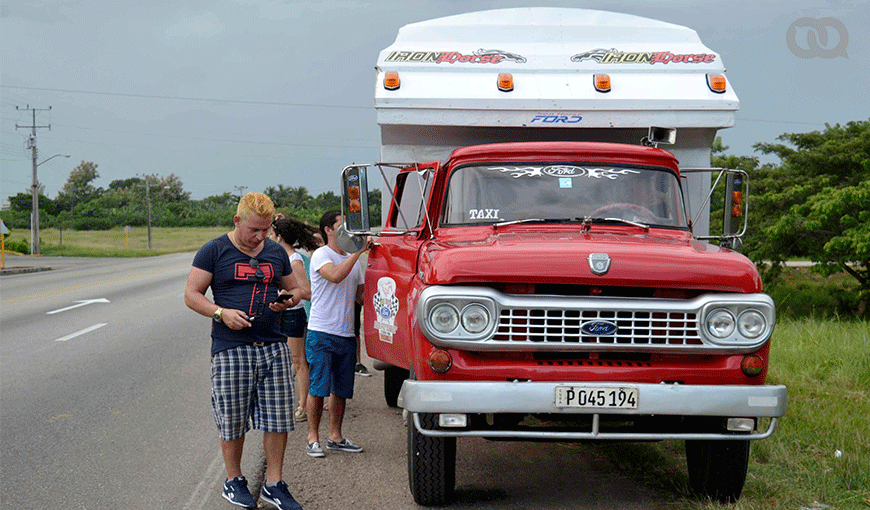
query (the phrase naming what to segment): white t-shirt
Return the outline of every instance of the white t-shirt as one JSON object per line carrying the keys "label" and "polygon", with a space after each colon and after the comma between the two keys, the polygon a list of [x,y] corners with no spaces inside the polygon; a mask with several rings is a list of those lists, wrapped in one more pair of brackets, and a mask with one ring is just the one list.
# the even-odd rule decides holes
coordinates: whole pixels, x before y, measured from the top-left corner
{"label": "white t-shirt", "polygon": [[[303,263],[304,268],[304,260],[301,254],[295,252],[288,257],[292,267],[292,262],[297,260]],[[294,310],[296,309],[303,308],[303,304],[304,300],[300,300],[298,304],[290,309]]]}
{"label": "white t-shirt", "polygon": [[356,262],[347,277],[337,284],[327,280],[320,275],[319,270],[328,263],[338,266],[351,255],[349,254],[341,255],[328,246],[322,246],[312,253],[310,269],[311,281],[312,301],[308,326],[310,330],[346,337],[351,337],[355,336],[354,325],[355,300],[357,288],[362,282],[359,261]]}

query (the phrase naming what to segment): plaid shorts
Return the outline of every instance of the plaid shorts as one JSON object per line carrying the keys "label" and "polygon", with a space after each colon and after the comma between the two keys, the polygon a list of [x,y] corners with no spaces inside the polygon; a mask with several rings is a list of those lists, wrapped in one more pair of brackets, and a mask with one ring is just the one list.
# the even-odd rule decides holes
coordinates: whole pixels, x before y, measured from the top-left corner
{"label": "plaid shorts", "polygon": [[219,352],[212,357],[211,370],[213,412],[220,438],[227,441],[240,438],[251,429],[251,420],[255,429],[271,432],[287,432],[295,429],[293,412],[295,399],[291,376],[291,356],[286,342],[277,342],[260,347],[242,346]]}

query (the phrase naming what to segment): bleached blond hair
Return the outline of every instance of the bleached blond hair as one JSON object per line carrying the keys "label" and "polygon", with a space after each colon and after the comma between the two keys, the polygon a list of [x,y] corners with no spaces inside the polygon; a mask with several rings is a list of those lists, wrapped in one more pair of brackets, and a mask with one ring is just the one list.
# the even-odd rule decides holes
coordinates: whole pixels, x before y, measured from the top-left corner
{"label": "bleached blond hair", "polygon": [[274,214],[274,205],[271,199],[265,194],[257,192],[250,192],[243,196],[240,200],[238,205],[236,215],[244,219],[254,214],[262,217],[271,219]]}

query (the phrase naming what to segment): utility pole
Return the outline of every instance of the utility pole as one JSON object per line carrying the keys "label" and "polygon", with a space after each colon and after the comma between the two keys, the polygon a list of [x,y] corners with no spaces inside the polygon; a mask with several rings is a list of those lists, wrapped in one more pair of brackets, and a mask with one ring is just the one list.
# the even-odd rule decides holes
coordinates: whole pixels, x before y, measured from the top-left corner
{"label": "utility pole", "polygon": [[46,128],[50,130],[50,124],[45,126],[38,126],[36,123],[36,111],[47,111],[52,110],[50,106],[46,109],[30,108],[28,104],[26,108],[22,109],[16,106],[16,110],[32,110],[32,124],[29,126],[19,126],[16,122],[16,129],[23,128],[31,128],[31,134],[28,140],[28,147],[31,151],[32,163],[32,184],[31,188],[32,194],[31,240],[31,254],[40,254],[39,221],[39,195],[37,173],[37,161],[38,155],[36,129],[41,129]]}
{"label": "utility pole", "polygon": [[[151,221],[151,212],[150,189],[151,186],[158,186],[160,183],[155,183],[153,184],[149,183],[149,175],[144,175],[145,183],[136,185],[140,187],[145,187],[147,210],[147,222],[148,244],[148,249],[151,250],[152,248]],[[164,188],[169,188],[169,186],[164,186]]]}
{"label": "utility pole", "polygon": [[235,189],[238,191],[239,195],[239,199],[241,199],[243,192],[243,190],[247,189],[247,186],[234,186],[234,190]]}

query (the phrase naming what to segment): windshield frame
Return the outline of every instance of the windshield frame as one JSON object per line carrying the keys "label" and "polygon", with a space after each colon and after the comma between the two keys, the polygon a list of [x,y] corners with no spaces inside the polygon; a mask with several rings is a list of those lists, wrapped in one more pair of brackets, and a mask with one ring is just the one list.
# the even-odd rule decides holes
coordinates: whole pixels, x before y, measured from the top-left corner
{"label": "windshield frame", "polygon": [[[504,223],[495,218],[484,218],[480,221],[475,222],[451,223],[447,222],[448,207],[450,200],[450,194],[454,177],[465,168],[474,167],[511,166],[575,166],[582,167],[599,166],[607,168],[632,169],[643,171],[666,172],[673,177],[679,196],[674,198],[674,203],[679,209],[683,225],[668,225],[643,222],[650,228],[664,229],[684,231],[691,231],[691,225],[686,206],[682,180],[679,172],[666,166],[652,165],[644,165],[595,160],[591,161],[561,160],[539,160],[499,161],[479,161],[463,163],[451,168],[447,177],[443,190],[439,218],[439,227],[450,228],[485,226],[495,227],[498,223]],[[593,220],[597,224],[610,224],[627,226],[624,220],[596,216],[592,218],[588,217],[564,218],[542,218],[549,221],[532,221],[531,223],[520,220],[509,221],[510,224],[518,225],[529,224],[538,225],[559,224],[581,224],[585,221]]]}

